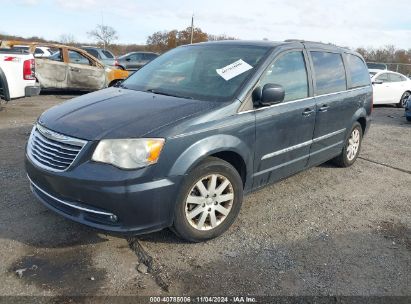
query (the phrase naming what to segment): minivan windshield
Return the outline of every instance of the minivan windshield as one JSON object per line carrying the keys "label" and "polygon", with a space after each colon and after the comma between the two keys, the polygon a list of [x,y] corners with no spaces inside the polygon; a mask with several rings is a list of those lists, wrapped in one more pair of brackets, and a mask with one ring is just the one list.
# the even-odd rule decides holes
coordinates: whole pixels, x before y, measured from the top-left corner
{"label": "minivan windshield", "polygon": [[232,100],[236,92],[255,69],[269,50],[269,47],[263,46],[225,45],[223,44],[194,45],[176,48],[155,59],[135,73],[122,83],[122,87],[134,90],[152,92],[152,93],[179,97],[192,99],[216,101],[225,101]]}

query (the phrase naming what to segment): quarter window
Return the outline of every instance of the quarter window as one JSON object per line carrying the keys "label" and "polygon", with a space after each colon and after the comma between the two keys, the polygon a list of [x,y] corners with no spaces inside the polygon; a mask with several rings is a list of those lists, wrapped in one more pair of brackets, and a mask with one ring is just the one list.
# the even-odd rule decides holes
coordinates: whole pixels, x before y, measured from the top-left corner
{"label": "quarter window", "polygon": [[337,92],[346,90],[346,78],[345,71],[342,59],[341,54],[325,52],[316,51],[312,51],[311,54],[313,61],[315,74],[316,84],[316,95],[319,95]]}
{"label": "quarter window", "polygon": [[88,59],[79,53],[78,52],[69,50],[69,58],[71,63],[82,64],[87,65],[91,65],[89,59]]}
{"label": "quarter window", "polygon": [[305,98],[308,96],[308,85],[307,74],[304,57],[302,51],[294,51],[285,54],[275,60],[262,77],[260,81],[260,86],[263,87],[266,83],[278,84],[284,87],[285,93],[284,101],[287,101]]}
{"label": "quarter window", "polygon": [[358,56],[347,54],[348,68],[349,73],[351,78],[351,87],[354,88],[369,85],[370,83],[370,77],[366,66],[364,62]]}

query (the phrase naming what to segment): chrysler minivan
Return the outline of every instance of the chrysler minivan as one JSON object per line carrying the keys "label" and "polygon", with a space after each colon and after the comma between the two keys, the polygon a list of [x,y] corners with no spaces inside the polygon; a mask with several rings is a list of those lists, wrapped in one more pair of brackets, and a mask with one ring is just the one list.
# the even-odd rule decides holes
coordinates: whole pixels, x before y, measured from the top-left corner
{"label": "chrysler minivan", "polygon": [[359,155],[363,137],[369,127],[372,108],[372,88],[366,64],[358,53],[328,44],[291,40],[283,42],[266,42],[228,41],[204,43],[178,47],[160,56],[125,80],[121,85],[78,97],[50,109],[41,115],[32,130],[26,149],[26,168],[32,191],[37,198],[49,208],[71,220],[110,232],[140,234],[171,227],[176,234],[189,241],[203,241],[220,235],[230,227],[238,215],[243,199],[243,195],[303,170],[330,160],[343,167],[351,166]]}

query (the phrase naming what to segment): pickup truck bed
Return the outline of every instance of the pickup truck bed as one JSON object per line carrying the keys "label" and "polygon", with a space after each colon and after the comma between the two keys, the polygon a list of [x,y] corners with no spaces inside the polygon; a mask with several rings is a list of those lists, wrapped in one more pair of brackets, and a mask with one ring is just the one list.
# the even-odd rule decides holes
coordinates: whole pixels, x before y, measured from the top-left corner
{"label": "pickup truck bed", "polygon": [[33,55],[21,50],[16,50],[6,48],[8,49],[0,49],[0,98],[8,101],[15,98],[38,95],[40,92],[40,88],[35,76],[35,63]]}

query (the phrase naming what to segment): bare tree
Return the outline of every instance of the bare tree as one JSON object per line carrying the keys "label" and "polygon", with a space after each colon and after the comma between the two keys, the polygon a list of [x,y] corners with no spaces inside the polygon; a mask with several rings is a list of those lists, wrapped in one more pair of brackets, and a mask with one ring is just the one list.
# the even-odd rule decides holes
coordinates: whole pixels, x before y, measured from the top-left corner
{"label": "bare tree", "polygon": [[89,37],[95,39],[98,43],[102,44],[104,49],[113,41],[118,39],[117,32],[113,27],[105,25],[100,24],[98,25],[97,25],[95,29],[87,33]]}
{"label": "bare tree", "polygon": [[60,43],[68,45],[70,44],[74,44],[76,43],[75,38],[72,34],[62,34],[59,39]]}

